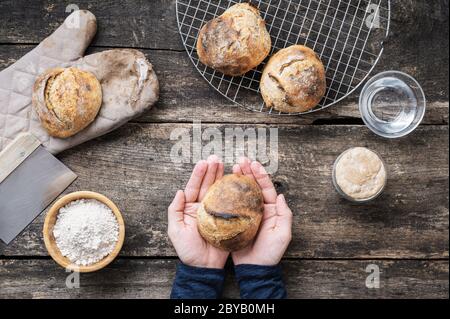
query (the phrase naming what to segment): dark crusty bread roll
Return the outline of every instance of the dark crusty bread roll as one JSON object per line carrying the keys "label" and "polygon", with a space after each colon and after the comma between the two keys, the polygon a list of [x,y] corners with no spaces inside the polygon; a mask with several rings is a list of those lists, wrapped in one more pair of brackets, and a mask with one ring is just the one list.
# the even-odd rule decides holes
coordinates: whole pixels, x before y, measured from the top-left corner
{"label": "dark crusty bread roll", "polygon": [[243,248],[250,244],[256,235],[263,216],[264,206],[264,202],[262,192],[259,186],[254,179],[244,176],[234,174],[232,175],[227,175],[212,185],[208,191],[197,212],[198,229],[203,238],[214,246],[227,251],[235,251]]}
{"label": "dark crusty bread roll", "polygon": [[[40,119],[42,125],[51,136],[62,138],[66,138],[74,135],[85,128],[94,120],[98,113],[102,104],[102,89],[100,83],[92,73],[71,67],[72,68],[56,68],[48,70],[38,77],[34,86],[33,93],[33,105]],[[39,94],[42,90],[43,94]]]}
{"label": "dark crusty bread roll", "polygon": [[299,45],[295,45],[279,51],[268,62],[263,72],[260,84],[261,93],[267,106],[283,112],[304,112],[313,108],[318,105],[324,96],[326,91],[326,77],[324,67],[320,59],[313,50],[305,46]]}
{"label": "dark crusty bread roll", "polygon": [[220,16],[210,21],[204,25],[200,32],[197,43],[197,52],[201,62],[206,65],[227,75],[236,76],[242,75],[259,65],[270,53],[271,45],[271,38],[265,26],[265,22],[261,17],[258,9],[247,3],[241,3],[232,6]]}

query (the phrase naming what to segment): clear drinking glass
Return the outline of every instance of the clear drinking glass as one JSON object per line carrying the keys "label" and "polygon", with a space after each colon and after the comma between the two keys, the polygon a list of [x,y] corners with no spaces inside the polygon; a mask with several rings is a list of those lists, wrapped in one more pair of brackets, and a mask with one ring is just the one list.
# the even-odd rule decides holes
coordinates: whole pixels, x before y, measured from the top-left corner
{"label": "clear drinking glass", "polygon": [[426,102],[425,95],[419,83],[412,77],[407,74],[397,71],[386,71],[378,74],[368,81],[361,93],[359,102],[359,106],[363,121],[374,133],[383,137],[390,138],[396,138],[405,136],[415,130],[422,121],[425,114],[426,106]]}

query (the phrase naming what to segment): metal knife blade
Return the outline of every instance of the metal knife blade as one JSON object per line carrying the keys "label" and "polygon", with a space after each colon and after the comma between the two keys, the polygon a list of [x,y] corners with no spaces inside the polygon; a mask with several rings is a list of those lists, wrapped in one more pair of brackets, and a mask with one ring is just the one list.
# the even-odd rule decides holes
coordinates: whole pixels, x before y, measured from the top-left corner
{"label": "metal knife blade", "polygon": [[48,205],[72,183],[77,177],[71,170],[41,146],[39,146],[8,176],[0,183],[0,239],[8,244],[24,230]]}

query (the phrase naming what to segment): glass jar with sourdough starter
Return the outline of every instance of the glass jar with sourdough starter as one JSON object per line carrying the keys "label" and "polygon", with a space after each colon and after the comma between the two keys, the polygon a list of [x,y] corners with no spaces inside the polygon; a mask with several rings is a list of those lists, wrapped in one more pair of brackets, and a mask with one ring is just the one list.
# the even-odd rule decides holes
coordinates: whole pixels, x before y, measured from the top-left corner
{"label": "glass jar with sourdough starter", "polygon": [[345,198],[353,202],[362,203],[370,201],[378,197],[383,191],[387,183],[387,172],[385,163],[378,154],[364,147],[356,147],[348,150],[341,154],[334,163],[333,172],[333,183],[338,193]]}

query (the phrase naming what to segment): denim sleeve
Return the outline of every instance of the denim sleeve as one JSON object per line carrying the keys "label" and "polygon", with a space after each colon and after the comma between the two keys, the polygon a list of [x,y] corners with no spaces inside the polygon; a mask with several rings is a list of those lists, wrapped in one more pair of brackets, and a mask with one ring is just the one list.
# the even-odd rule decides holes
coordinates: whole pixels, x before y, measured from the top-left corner
{"label": "denim sleeve", "polygon": [[171,295],[171,299],[216,299],[221,297],[225,276],[225,269],[219,269],[201,268],[188,266],[180,262],[177,267],[176,277],[173,284]]}
{"label": "denim sleeve", "polygon": [[282,270],[280,265],[274,266],[264,266],[243,264],[235,266],[235,273],[240,289],[240,294],[242,299],[285,299],[287,295],[284,283],[282,277]]}

